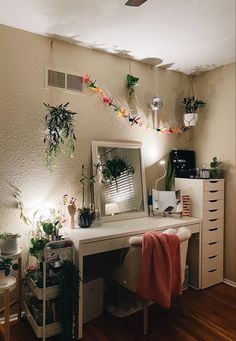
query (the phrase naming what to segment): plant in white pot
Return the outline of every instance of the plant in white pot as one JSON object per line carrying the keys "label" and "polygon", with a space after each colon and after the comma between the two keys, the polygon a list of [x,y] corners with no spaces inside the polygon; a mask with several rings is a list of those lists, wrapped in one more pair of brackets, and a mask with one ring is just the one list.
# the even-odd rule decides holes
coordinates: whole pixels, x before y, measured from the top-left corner
{"label": "plant in white pot", "polygon": [[2,255],[11,255],[17,252],[18,250],[18,238],[20,238],[20,235],[17,233],[5,232],[0,234],[0,251]]}
{"label": "plant in white pot", "polygon": [[12,264],[12,260],[10,258],[6,258],[0,257],[0,285],[4,285],[8,283],[8,279],[7,276],[10,275],[11,271],[11,269],[16,270],[18,269],[18,264]]}
{"label": "plant in white pot", "polygon": [[185,100],[181,101],[185,108],[184,121],[184,125],[187,126],[195,126],[197,122],[198,118],[197,110],[203,107],[207,104],[201,100],[198,99],[193,96],[190,96],[183,99]]}

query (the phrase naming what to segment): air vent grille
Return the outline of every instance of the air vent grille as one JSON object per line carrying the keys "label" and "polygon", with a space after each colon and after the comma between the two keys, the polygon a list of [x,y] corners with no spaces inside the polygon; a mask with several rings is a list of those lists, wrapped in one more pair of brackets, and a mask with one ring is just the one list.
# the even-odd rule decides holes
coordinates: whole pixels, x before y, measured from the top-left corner
{"label": "air vent grille", "polygon": [[58,87],[61,88],[65,88],[65,73],[60,72],[51,70],[48,70],[48,86]]}
{"label": "air vent grille", "polygon": [[67,74],[67,89],[70,90],[82,92],[83,90],[83,77],[75,75]]}
{"label": "air vent grille", "polygon": [[62,72],[49,69],[48,68],[47,77],[47,86],[59,88],[76,92],[83,93],[84,89],[83,77],[77,75],[69,74]]}

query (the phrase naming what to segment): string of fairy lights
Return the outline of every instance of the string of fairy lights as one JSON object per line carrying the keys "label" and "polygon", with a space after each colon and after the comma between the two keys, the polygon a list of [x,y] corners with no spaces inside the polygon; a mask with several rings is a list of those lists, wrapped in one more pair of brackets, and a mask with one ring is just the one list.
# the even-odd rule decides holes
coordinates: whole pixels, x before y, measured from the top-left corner
{"label": "string of fairy lights", "polygon": [[83,80],[86,85],[87,84],[88,89],[92,90],[95,93],[100,96],[102,102],[112,108],[115,114],[119,117],[126,119],[130,126],[136,125],[140,127],[143,127],[147,129],[152,130],[158,133],[159,134],[180,134],[184,133],[190,129],[190,127],[186,127],[178,128],[180,127],[172,128],[166,128],[160,127],[156,128],[152,127],[147,123],[144,123],[143,119],[139,115],[131,116],[126,108],[122,107],[122,106],[115,103],[112,97],[109,97],[105,95],[103,90],[97,85],[96,84],[96,80],[92,80],[90,75],[86,74],[83,77]]}

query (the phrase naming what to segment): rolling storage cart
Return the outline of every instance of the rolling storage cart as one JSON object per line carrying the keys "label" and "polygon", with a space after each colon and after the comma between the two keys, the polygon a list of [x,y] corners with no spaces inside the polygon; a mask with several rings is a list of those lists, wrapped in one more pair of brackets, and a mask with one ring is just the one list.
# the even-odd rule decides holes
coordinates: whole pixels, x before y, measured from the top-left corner
{"label": "rolling storage cart", "polygon": [[69,239],[48,242],[45,247],[43,253],[43,257],[44,261],[40,263],[41,267],[38,272],[39,277],[36,281],[33,277],[27,280],[27,286],[25,296],[24,306],[27,319],[31,325],[37,337],[44,340],[48,337],[61,333],[62,331],[60,324],[58,321],[58,302],[59,285],[58,287],[60,268],[63,263],[63,260],[72,261],[74,264],[74,243]]}

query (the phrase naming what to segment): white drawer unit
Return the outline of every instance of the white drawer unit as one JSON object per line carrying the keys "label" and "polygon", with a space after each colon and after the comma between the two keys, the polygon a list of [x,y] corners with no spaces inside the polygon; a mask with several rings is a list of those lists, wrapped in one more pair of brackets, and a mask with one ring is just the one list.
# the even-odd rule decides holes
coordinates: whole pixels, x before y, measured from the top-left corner
{"label": "white drawer unit", "polygon": [[175,186],[176,190],[181,189],[182,194],[189,194],[191,199],[191,216],[202,219],[201,236],[201,289],[214,285],[223,281],[223,250],[224,228],[224,179],[193,179],[175,178]]}

